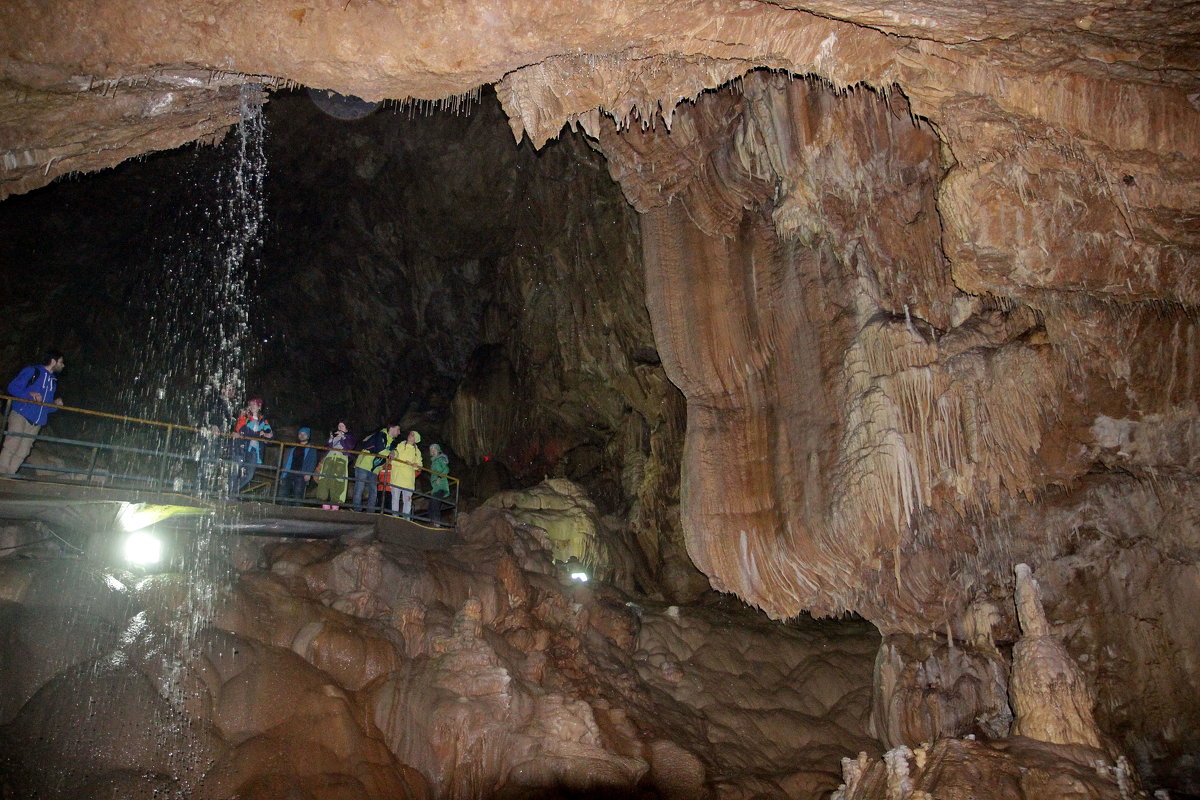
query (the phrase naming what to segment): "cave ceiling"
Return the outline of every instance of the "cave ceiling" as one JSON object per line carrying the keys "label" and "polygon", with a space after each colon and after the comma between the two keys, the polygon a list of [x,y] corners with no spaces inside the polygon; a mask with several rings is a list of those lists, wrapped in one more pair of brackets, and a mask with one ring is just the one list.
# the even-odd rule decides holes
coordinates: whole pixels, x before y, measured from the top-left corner
{"label": "cave ceiling", "polygon": [[[64,173],[102,169],[143,153],[217,136],[239,115],[237,86],[255,79],[269,86],[298,83],[371,99],[445,99],[495,82],[517,135],[527,134],[538,146],[574,120],[594,128],[598,111],[626,124],[672,118],[676,104],[760,66],[820,77],[837,86],[899,87],[916,113],[940,125],[954,150],[972,147],[964,127],[994,116],[1020,119],[1037,136],[1051,130],[1098,147],[1145,150],[1152,158],[1197,152],[1195,94],[1198,90],[1197,16],[1191,3],[905,3],[901,4],[728,2],[488,2],[475,4],[362,2],[292,3],[197,2],[158,5],[127,1],[100,5],[84,2],[7,2],[0,40],[0,146],[3,150],[0,197],[34,188]],[[1153,135],[1138,121],[1161,120]]]}

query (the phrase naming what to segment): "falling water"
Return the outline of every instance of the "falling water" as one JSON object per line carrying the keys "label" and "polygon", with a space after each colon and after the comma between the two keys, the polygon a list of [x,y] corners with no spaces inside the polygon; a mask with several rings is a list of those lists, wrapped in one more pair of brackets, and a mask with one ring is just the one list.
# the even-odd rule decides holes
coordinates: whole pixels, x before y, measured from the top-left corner
{"label": "falling water", "polygon": [[[197,265],[184,264],[179,294],[164,299],[164,308],[190,316],[173,341],[175,365],[184,374],[173,376],[176,384],[184,383],[183,406],[176,404],[173,411],[198,420],[209,403],[224,385],[233,385],[236,397],[245,397],[245,371],[252,356],[250,322],[250,294],[264,216],[263,187],[266,170],[264,143],[265,132],[261,85],[243,85],[240,97],[241,121],[231,136],[232,156],[219,177],[211,216],[207,217],[205,246],[197,248]],[[198,636],[212,620],[229,587],[233,566],[225,525],[238,515],[237,505],[216,501],[217,513],[200,517],[194,533],[179,540],[188,544],[185,604],[172,631],[177,640],[169,646],[174,678],[167,687],[172,705],[181,713],[187,702],[182,686],[189,665],[202,655],[203,639]],[[197,757],[189,745],[192,737],[185,725],[168,734],[166,743],[179,775],[190,772],[187,762]],[[202,481],[198,489],[211,500],[222,491],[227,478],[221,472],[205,485]],[[206,443],[197,439],[195,455],[199,456]],[[196,338],[184,340],[177,336],[190,334]]]}
{"label": "falling water", "polygon": [[[240,87],[240,122],[218,148],[218,158],[196,158],[196,172],[182,176],[178,191],[187,199],[172,224],[163,224],[146,268],[142,294],[143,344],[134,350],[140,355],[117,384],[127,387],[123,406],[135,417],[199,426],[223,386],[231,385],[239,398],[244,396],[246,369],[254,355],[250,327],[250,305],[264,218],[265,134],[261,84],[248,84]],[[219,514],[200,518],[195,534],[181,537],[190,579],[189,601],[192,631],[212,614],[213,593],[229,560],[215,529],[237,510],[217,504]],[[223,440],[195,436],[185,431],[167,444],[170,451],[227,458],[228,451]],[[189,485],[193,480],[204,499],[216,501],[225,482],[218,473],[203,481],[193,470],[181,476]],[[158,432],[132,424],[127,433],[133,439]]]}
{"label": "falling water", "polygon": [[131,414],[159,420],[197,421],[210,397],[225,384],[232,384],[241,397],[247,361],[252,357],[250,330],[250,290],[256,270],[264,216],[263,187],[266,171],[261,85],[248,84],[240,92],[241,121],[218,150],[224,155],[213,174],[186,175],[180,191],[193,197],[169,228],[160,232],[161,242],[154,248],[144,293],[146,327],[140,361],[129,368],[127,401]]}
{"label": "falling water", "polygon": [[[223,385],[233,385],[237,397],[244,396],[246,367],[251,355],[249,292],[254,269],[252,260],[261,245],[260,233],[264,217],[263,186],[266,170],[261,85],[251,84],[241,87],[240,102],[241,120],[231,137],[234,150],[219,176],[204,247],[196,248],[197,263],[175,268],[181,291],[172,297],[163,298],[163,307],[176,315],[186,313],[190,318],[171,339],[174,376],[168,370],[158,380],[184,384],[182,393],[170,411],[196,421]],[[237,512],[236,506],[218,504],[218,514],[200,517],[195,536],[185,538],[191,544],[188,625],[184,633],[184,651],[196,630],[210,619],[230,565],[225,539],[218,530]],[[225,483],[222,476],[198,486],[202,494],[217,495]],[[206,444],[198,438],[192,445],[198,457]]]}
{"label": "falling water", "polygon": [[[254,356],[250,323],[253,288],[264,218],[265,132],[261,85],[243,85],[239,96],[241,120],[217,151],[222,156],[213,170],[210,158],[196,160],[202,169],[184,179],[184,190],[194,198],[184,206],[174,224],[161,231],[146,284],[143,317],[146,321],[141,357],[124,382],[129,415],[198,426],[223,387],[231,384],[238,398],[244,397],[246,370]],[[223,502],[227,468],[200,479],[194,471],[186,475],[215,510],[210,514],[188,518],[187,529],[177,535],[174,563],[184,566],[181,573],[141,579],[135,590],[143,597],[178,601],[158,611],[163,627],[142,625],[128,636],[143,651],[152,650],[161,666],[158,690],[172,711],[147,709],[173,773],[181,778],[174,792],[182,798],[190,794],[185,775],[196,773],[195,732],[189,728],[187,677],[209,645],[208,629],[229,591],[234,573],[227,529],[239,513],[237,505]],[[227,458],[226,440],[193,435],[190,431],[179,435],[170,451]]]}
{"label": "falling water", "polygon": [[[194,795],[193,781],[211,766],[205,723],[193,723],[200,674],[206,661],[237,658],[217,643],[230,640],[212,630],[232,585],[233,563],[226,524],[238,513],[237,507],[210,496],[215,513],[188,518],[187,529],[176,531],[175,573],[136,576],[91,559],[61,557],[42,562],[7,560],[8,575],[24,577],[46,604],[29,603],[22,629],[39,632],[36,641],[56,643],[56,651],[11,653],[49,670],[44,690],[30,697],[0,697],[5,715],[19,714],[11,730],[0,724],[0,796],[8,797],[13,785],[31,789],[10,796],[72,798],[86,785],[86,796],[101,797],[99,785],[89,784],[93,768],[137,757],[139,797],[184,798]],[[144,219],[148,244],[128,249],[128,271],[136,288],[123,298],[125,327],[120,333],[135,358],[112,377],[112,385],[125,387],[111,402],[122,414],[195,426],[222,385],[231,384],[242,397],[246,371],[255,356],[251,331],[253,289],[264,219],[265,137],[261,85],[246,85],[239,94],[241,121],[219,147],[200,149],[174,186],[148,186],[161,201],[150,205],[169,219]],[[115,444],[155,446],[151,426],[130,424],[115,432],[105,427],[105,438]],[[176,430],[170,451],[198,455],[205,441],[190,430]],[[128,453],[132,473],[144,454]],[[106,796],[131,796],[116,784]],[[220,480],[203,487],[213,494]]]}

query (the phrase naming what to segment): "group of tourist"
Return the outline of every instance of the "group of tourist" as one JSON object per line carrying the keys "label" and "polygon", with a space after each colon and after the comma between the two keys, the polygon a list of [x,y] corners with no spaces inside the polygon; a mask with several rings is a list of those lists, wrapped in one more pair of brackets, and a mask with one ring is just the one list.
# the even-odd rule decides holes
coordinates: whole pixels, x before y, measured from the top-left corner
{"label": "group of tourist", "polygon": [[[345,421],[338,420],[323,448],[311,444],[312,430],[302,426],[297,433],[297,444],[287,447],[282,456],[279,490],[285,502],[298,503],[304,499],[310,487],[315,487],[312,498],[326,509],[338,509],[346,503],[349,481],[353,479],[352,507],[357,511],[375,510],[377,493],[381,489],[390,494],[391,513],[412,520],[412,503],[417,478],[426,466],[420,449],[421,435],[412,429],[402,439],[400,423],[389,423],[357,444]],[[242,409],[235,409],[235,389],[227,385],[206,411],[203,427],[212,434],[211,441],[224,432],[232,433],[232,457],[234,468],[229,480],[228,493],[235,498],[252,482],[258,466],[262,464],[265,442],[274,438],[274,432],[265,415],[262,398],[250,398]],[[430,478],[429,520],[440,525],[442,505],[449,497],[449,459],[437,443],[428,446]]]}
{"label": "group of tourist", "polygon": [[[410,430],[402,439],[400,423],[388,424],[366,438],[358,449],[345,421],[338,421],[322,449],[311,443],[312,429],[300,427],[296,444],[286,448],[281,464],[280,492],[285,502],[302,503],[311,486],[313,499],[325,509],[339,509],[346,502],[349,480],[353,478],[352,506],[356,511],[375,510],[378,492],[390,493],[390,512],[411,520],[416,479],[425,468],[418,431]],[[240,410],[235,403],[236,389],[226,384],[203,410],[200,483],[211,487],[216,474],[211,467],[224,461],[233,462],[226,489],[229,497],[238,497],[250,484],[263,460],[265,443],[275,437],[261,398],[250,398]],[[7,420],[7,433],[0,451],[0,475],[16,474],[50,414],[63,404],[56,395],[58,374],[65,368],[65,356],[57,350],[48,350],[42,363],[25,367],[7,386],[7,393],[15,398]],[[449,459],[437,443],[428,446],[430,477],[429,520],[440,525],[442,506],[449,498]]]}

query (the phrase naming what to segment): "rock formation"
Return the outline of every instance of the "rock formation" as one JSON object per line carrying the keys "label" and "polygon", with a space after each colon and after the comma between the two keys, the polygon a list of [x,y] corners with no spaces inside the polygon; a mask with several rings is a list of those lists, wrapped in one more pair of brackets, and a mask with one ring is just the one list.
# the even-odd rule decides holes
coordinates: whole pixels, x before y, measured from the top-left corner
{"label": "rock formation", "polygon": [[[681,503],[690,554],[714,583],[782,616],[803,608],[832,613],[853,608],[892,633],[944,630],[961,644],[941,648],[945,658],[905,674],[918,681],[908,695],[952,698],[935,715],[941,735],[966,733],[1006,714],[993,639],[1015,639],[1015,619],[1003,611],[982,630],[985,647],[968,673],[952,662],[978,639],[978,610],[1007,608],[1008,565],[1016,556],[1052,560],[1074,551],[1092,504],[1140,504],[1152,516],[1175,504],[1194,505],[1189,481],[1170,486],[1170,500],[1147,499],[1135,474],[1174,472],[1192,457],[1146,428],[1170,423],[1128,421],[1129,403],[1156,410],[1176,402],[1191,406],[1190,359],[1153,336],[1121,332],[1158,326],[1150,306],[1138,302],[1119,314],[1053,289],[967,291],[946,251],[945,167],[935,134],[895,99],[857,89],[844,96],[818,84],[759,74],[745,79],[737,91],[711,93],[677,114],[672,131],[610,131],[600,136],[615,176],[643,217],[649,300],[663,364],[689,401]],[[1195,545],[1195,524],[1184,520],[1156,533],[1160,553]],[[1155,630],[1169,653],[1195,647],[1185,627]],[[1105,708],[1129,708],[1129,683],[1104,681]],[[1104,527],[1129,544],[1145,528],[1116,513]],[[1133,435],[1095,415],[1109,401],[1122,406]],[[879,732],[933,730],[888,717],[881,696]],[[1123,364],[1098,357],[1116,341],[1131,351],[1125,376],[1112,373]],[[1119,462],[1124,471],[1098,475],[1095,464]],[[1187,317],[1169,323],[1179,336],[1191,336]],[[1058,584],[1054,592],[1068,597],[1087,588]],[[1133,457],[1132,437],[1156,454]],[[1142,599],[1163,614],[1171,601]],[[1173,389],[1159,392],[1161,375]],[[1195,706],[1177,708],[1193,719]]]}
{"label": "rock formation", "polygon": [[1052,636],[1038,593],[1038,589],[1027,565],[1019,564],[1016,568],[1017,583],[1016,592],[1017,608],[1023,635],[1013,648],[1013,665],[1010,692],[1014,714],[1012,734],[1057,744],[1080,744],[1100,749],[1101,741],[1092,713],[1094,698],[1080,671],[1062,645]]}
{"label": "rock formation", "polygon": [[1106,800],[1143,800],[1149,796],[1138,790],[1127,764],[1112,765],[1095,759],[1095,751],[1019,739],[1003,743],[985,743],[967,739],[942,739],[928,746],[911,749],[903,746],[888,752],[881,761],[872,762],[862,753],[857,760],[844,759],[846,782],[832,796],[834,800],[961,800],[983,796],[1033,800],[1040,798],[1088,797]]}
{"label": "rock formation", "polygon": [[673,606],[632,603],[613,588],[570,583],[553,564],[545,532],[488,507],[463,520],[461,540],[445,551],[424,551],[388,541],[356,544],[276,542],[242,551],[259,565],[242,571],[214,615],[190,614],[181,596],[214,588],[204,571],[148,577],[103,571],[94,565],[60,559],[4,561],[0,611],[3,762],[4,796],[45,798],[184,797],[431,798],[606,796],[702,797],[707,796],[815,797],[837,785],[829,753],[875,747],[865,730],[869,710],[870,660],[879,640],[867,624],[774,623],[734,602]]}
{"label": "rock formation", "polygon": [[888,751],[881,760],[872,762],[865,753],[843,760],[844,783],[833,796],[835,800],[923,800],[933,797],[944,798],[977,797],[985,786],[990,796],[1026,798],[1084,796],[1127,799],[1147,797],[1124,755],[1114,759],[1104,743],[1091,713],[1094,699],[1082,674],[1060,642],[1051,634],[1035,581],[1027,564],[1016,565],[1016,604],[1023,637],[1014,645],[1010,692],[1015,715],[1009,740],[1001,729],[988,731],[990,742],[977,742],[974,735],[959,739],[932,737],[914,751],[903,744]]}

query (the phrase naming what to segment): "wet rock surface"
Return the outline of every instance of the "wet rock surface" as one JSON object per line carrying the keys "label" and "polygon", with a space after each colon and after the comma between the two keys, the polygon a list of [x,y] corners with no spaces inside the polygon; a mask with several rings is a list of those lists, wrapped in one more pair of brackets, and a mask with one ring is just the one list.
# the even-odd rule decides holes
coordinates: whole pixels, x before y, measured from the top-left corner
{"label": "wet rock surface", "polygon": [[[464,520],[459,539],[446,551],[423,551],[389,540],[354,544],[277,542],[262,549],[259,567],[239,573],[208,620],[180,614],[179,594],[200,575],[131,576],[65,559],[3,561],[3,636],[24,657],[3,663],[3,796],[55,798],[160,797],[455,798],[605,796],[682,797],[821,797],[837,786],[839,758],[847,752],[880,752],[869,733],[871,662],[879,638],[865,622],[776,624],[727,597],[679,607],[641,600],[599,583],[572,584],[551,561],[546,533],[497,509],[481,509]],[[38,586],[76,586],[65,593],[38,591]]]}

